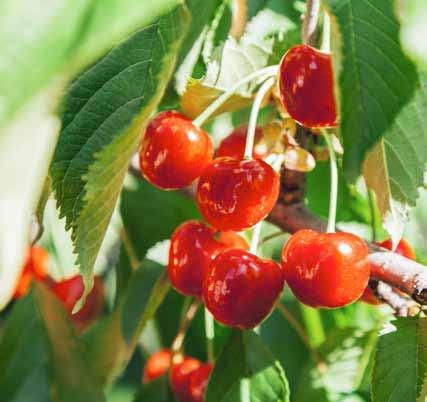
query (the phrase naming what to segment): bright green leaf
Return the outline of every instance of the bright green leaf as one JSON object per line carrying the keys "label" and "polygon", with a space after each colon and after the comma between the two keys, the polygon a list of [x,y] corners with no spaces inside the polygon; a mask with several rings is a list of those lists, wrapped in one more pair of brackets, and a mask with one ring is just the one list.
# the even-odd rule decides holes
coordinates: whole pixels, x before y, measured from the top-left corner
{"label": "bright green leaf", "polygon": [[390,323],[395,330],[380,337],[375,356],[375,360],[372,381],[372,402],[400,402],[404,401],[419,402],[424,402],[427,395],[427,318],[399,318]]}
{"label": "bright green leaf", "polygon": [[205,402],[233,402],[241,400],[241,387],[243,382],[248,383],[251,401],[274,402],[289,402],[289,388],[283,370],[277,360],[272,357],[258,336],[253,331],[234,331],[230,336],[229,340],[218,359],[209,381],[205,396]]}
{"label": "bright green leaf", "polygon": [[340,109],[341,132],[344,144],[344,170],[351,179],[356,178],[360,171],[362,163],[367,151],[375,144],[392,124],[399,111],[409,101],[415,90],[417,83],[417,74],[414,66],[402,51],[399,40],[399,26],[394,14],[394,1],[390,0],[375,1],[371,0],[326,0],[332,14],[335,18],[341,35],[339,43],[342,56],[342,66],[339,77]]}
{"label": "bright green leaf", "polygon": [[66,98],[63,119],[63,128],[55,154],[51,170],[55,194],[62,216],[66,217],[67,228],[71,228],[77,259],[86,287],[86,294],[92,285],[92,269],[116,203],[131,157],[136,150],[144,126],[160,100],[175,66],[175,62],[181,41],[185,34],[188,20],[184,6],[176,8],[153,24],[135,34],[112,51],[98,63],[86,72],[72,85]]}

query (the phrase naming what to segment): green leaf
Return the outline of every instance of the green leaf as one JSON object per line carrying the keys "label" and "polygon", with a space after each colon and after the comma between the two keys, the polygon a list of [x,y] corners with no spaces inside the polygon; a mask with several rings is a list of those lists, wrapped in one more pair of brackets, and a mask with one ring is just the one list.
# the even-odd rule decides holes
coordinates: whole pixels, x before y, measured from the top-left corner
{"label": "green leaf", "polygon": [[307,367],[306,373],[301,378],[296,400],[299,402],[318,401],[343,401],[343,395],[355,393],[360,385],[374,347],[377,339],[377,330],[363,331],[353,328],[342,328],[330,333],[326,341],[321,346],[318,351],[319,356],[321,356],[322,362],[311,362]]}
{"label": "green leaf", "polygon": [[250,401],[277,402],[284,402],[289,401],[289,388],[283,370],[277,360],[272,357],[260,339],[254,332],[250,331],[243,332],[239,331],[234,331],[230,336],[229,340],[217,361],[214,369],[211,375],[205,396],[205,402],[233,402],[241,400],[240,388],[242,383],[246,382],[250,388]]}
{"label": "green leaf", "polygon": [[158,242],[169,238],[178,225],[187,220],[192,219],[198,219],[200,215],[193,200],[178,192],[167,192],[159,190],[151,185],[143,179],[137,179],[129,177],[122,193],[120,207],[123,223],[127,234],[137,257],[141,260],[145,255],[147,250]]}
{"label": "green leaf", "polygon": [[393,125],[385,133],[383,138],[367,155],[364,165],[364,175],[368,186],[376,193],[378,204],[384,223],[385,228],[396,242],[401,238],[410,207],[415,205],[419,189],[423,185],[424,173],[426,168],[427,154],[427,71],[420,73],[421,87],[417,92],[413,100],[402,109]]}
{"label": "green leaf", "polygon": [[399,402],[403,401],[420,402],[424,402],[427,395],[427,318],[399,318],[389,323],[395,327],[395,330],[380,337],[375,356],[375,360],[372,381],[372,402]]}
{"label": "green leaf", "polygon": [[55,296],[42,285],[36,284],[29,296],[19,301],[12,311],[1,338],[0,347],[0,390],[2,401],[67,402],[75,401],[100,402],[104,401],[102,390],[96,383],[83,354],[83,347],[78,341],[74,328],[61,304]]}
{"label": "green leaf", "polygon": [[161,378],[146,384],[142,385],[141,390],[137,394],[133,402],[175,402],[175,398],[173,397],[169,388],[169,381],[168,376],[162,376]]}
{"label": "green leaf", "polygon": [[340,111],[341,129],[344,145],[344,169],[349,178],[355,179],[360,171],[362,162],[367,152],[390,127],[401,108],[409,101],[415,90],[418,81],[415,67],[404,54],[399,43],[399,26],[394,14],[394,1],[390,0],[375,1],[371,0],[326,0],[337,23],[341,36],[339,42],[342,59],[342,68],[339,75],[339,89],[341,105]]}
{"label": "green leaf", "polygon": [[98,382],[105,385],[111,383],[125,367],[133,352],[140,336],[149,319],[153,317],[169,290],[170,286],[162,266],[149,260],[144,260],[141,265],[133,274],[117,308],[108,316],[98,322],[85,333],[83,337],[86,347],[88,360]]}
{"label": "green leaf", "polygon": [[92,269],[117,200],[130,159],[138,145],[143,128],[164,93],[168,80],[173,72],[178,51],[188,23],[188,16],[184,7],[179,6],[153,24],[138,32],[121,44],[99,62],[80,77],[71,87],[66,97],[63,119],[63,130],[60,136],[51,169],[56,198],[62,215],[66,217],[67,228],[71,228],[75,250],[78,255],[77,261],[84,278],[86,295],[93,283]]}

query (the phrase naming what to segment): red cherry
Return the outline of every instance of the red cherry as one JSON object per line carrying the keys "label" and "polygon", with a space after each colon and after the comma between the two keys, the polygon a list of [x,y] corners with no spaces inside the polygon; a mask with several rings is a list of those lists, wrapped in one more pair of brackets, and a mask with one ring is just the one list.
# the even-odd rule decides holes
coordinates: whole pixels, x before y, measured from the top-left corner
{"label": "red cherry", "polygon": [[307,45],[297,45],[288,50],[280,63],[279,74],[279,84],[280,96],[284,106],[291,117],[302,125],[309,127],[328,127],[337,125],[337,118],[331,57],[330,54],[323,53]]}
{"label": "red cherry", "polygon": [[[237,128],[228,136],[222,140],[217,150],[217,157],[223,157],[228,156],[237,159],[243,159],[246,142],[247,126],[242,126]],[[259,144],[260,139],[262,138],[263,132],[262,128],[256,126],[255,137],[255,142],[253,150],[252,157],[258,159],[262,159],[266,157],[268,153],[265,144]]]}
{"label": "red cherry", "polygon": [[213,315],[216,320],[228,326],[244,329],[252,328],[260,324],[270,313],[284,286],[283,272],[279,264],[271,260],[263,259],[242,250],[228,250],[218,255],[209,268],[206,274],[203,285],[203,296],[206,307]]}
{"label": "red cherry", "polygon": [[82,278],[79,274],[70,278],[58,282],[53,285],[52,290],[63,304],[71,319],[76,325],[78,329],[84,329],[96,319],[100,314],[103,308],[104,302],[104,294],[102,280],[98,277],[94,277],[94,285],[87,297],[84,305],[76,314],[72,314],[73,308],[82,295],[84,290],[84,286]]}
{"label": "red cherry", "polygon": [[171,359],[172,355],[170,349],[163,349],[151,355],[148,359],[145,365],[143,373],[143,383],[147,383],[156,379],[162,376],[169,370],[171,363]]}
{"label": "red cherry", "polygon": [[330,308],[341,307],[353,302],[360,298],[368,283],[370,272],[370,265],[368,259],[368,250],[364,241],[355,235],[343,232],[326,234],[308,230],[300,230],[291,237],[285,245],[282,251],[282,266],[284,271],[285,279],[295,296],[303,303],[313,307],[326,307]]}
{"label": "red cherry", "polygon": [[172,365],[170,376],[170,382],[173,392],[177,399],[181,402],[190,402],[191,400],[190,392],[189,388],[190,384],[190,374],[194,371],[201,366],[201,362],[193,358],[185,357],[183,361],[180,363]]}
{"label": "red cherry", "polygon": [[208,163],[213,159],[213,146],[210,138],[206,132],[195,126],[190,119],[175,111],[166,111],[158,114],[148,125],[139,152],[141,172],[150,183],[162,189],[178,189],[186,186],[199,177]]}
{"label": "red cherry", "polygon": [[[405,239],[401,239],[397,246],[397,247],[394,251],[394,252],[412,260],[416,260],[416,256],[415,252],[411,246]],[[382,242],[378,243],[375,243],[380,246],[389,250],[393,250],[392,243],[391,239],[387,239]]]}
{"label": "red cherry", "polygon": [[249,245],[248,243],[243,237],[232,231],[227,231],[223,232],[219,232],[217,236],[217,241],[222,244],[228,249],[238,249],[245,250],[245,251],[249,250]]}
{"label": "red cherry", "polygon": [[369,287],[367,286],[364,291],[360,299],[362,301],[369,304],[374,305],[378,305],[382,304],[382,301],[377,298]]}
{"label": "red cherry", "polygon": [[169,252],[168,272],[171,283],[176,290],[185,295],[201,297],[201,293],[203,276],[210,263],[215,257],[224,247],[221,243],[217,242],[214,238],[215,231],[203,224],[197,221],[189,221],[180,225],[175,231],[172,236]]}
{"label": "red cherry", "polygon": [[189,402],[204,402],[204,395],[209,379],[210,374],[213,368],[211,364],[207,363],[202,365],[190,374],[189,385],[189,393],[191,398]]}
{"label": "red cherry", "polygon": [[249,228],[266,217],[276,203],[279,193],[279,176],[270,165],[261,160],[239,160],[226,157],[215,159],[209,164],[200,178],[197,191],[197,200],[199,209],[207,222],[219,230],[224,231],[232,230],[239,231]]}
{"label": "red cherry", "polygon": [[48,260],[49,258],[48,254],[45,249],[39,246],[32,246],[27,253],[26,261],[21,274],[18,284],[17,284],[13,298],[17,299],[24,296],[28,293],[30,287],[33,280],[43,281],[47,275]]}

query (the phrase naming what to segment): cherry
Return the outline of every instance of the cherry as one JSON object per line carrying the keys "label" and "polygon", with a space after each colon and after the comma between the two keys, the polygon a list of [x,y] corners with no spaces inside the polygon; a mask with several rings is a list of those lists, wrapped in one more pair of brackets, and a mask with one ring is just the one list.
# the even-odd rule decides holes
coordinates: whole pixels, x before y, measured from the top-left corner
{"label": "cherry", "polygon": [[323,53],[307,45],[297,45],[288,50],[280,63],[279,72],[279,84],[280,96],[283,104],[290,116],[299,123],[305,126],[314,128],[319,127],[328,127],[337,125],[337,118],[331,57],[330,54]]}
{"label": "cherry", "polygon": [[189,390],[190,398],[189,402],[204,402],[204,395],[209,379],[210,374],[213,368],[212,364],[205,363],[195,370],[190,374],[189,385]]}
{"label": "cherry", "polygon": [[190,388],[190,376],[192,372],[193,372],[201,366],[201,362],[198,360],[189,357],[185,357],[182,362],[172,365],[170,376],[170,382],[173,392],[177,399],[181,402],[191,402]]}
{"label": "cherry", "polygon": [[261,160],[239,160],[227,157],[215,158],[206,168],[199,181],[197,192],[197,203],[203,216],[209,224],[221,231],[239,231],[249,228],[266,217],[276,203],[279,193],[279,176],[270,165]]}
{"label": "cherry", "polygon": [[[237,128],[228,136],[222,140],[218,148],[216,153],[217,157],[222,157],[226,156],[231,157],[237,159],[243,159],[246,142],[247,126],[242,126]],[[259,142],[263,135],[263,131],[261,127],[257,127],[255,133],[255,141],[252,156],[256,159],[262,159],[266,157],[268,152],[265,144]]]}
{"label": "cherry", "polygon": [[284,271],[285,279],[295,296],[303,303],[313,307],[326,307],[331,308],[342,307],[359,299],[368,283],[370,272],[370,265],[368,259],[368,250],[364,241],[353,234],[341,232],[337,233],[320,233],[310,230],[300,230],[290,237],[282,251],[282,266]]}
{"label": "cherry", "polygon": [[139,151],[140,165],[141,172],[148,181],[155,186],[167,190],[185,187],[200,176],[207,164],[213,159],[213,146],[210,138],[206,132],[193,125],[192,121],[180,113],[173,111],[165,111],[158,114],[148,125]]}
{"label": "cherry", "polygon": [[192,296],[201,297],[203,276],[209,265],[219,252],[229,248],[241,248],[248,247],[247,243],[239,235],[232,233],[220,233],[217,241],[215,230],[197,221],[187,221],[179,226],[172,235],[169,256],[168,270],[169,278],[174,288],[179,292],[185,295]]}
{"label": "cherry", "polygon": [[163,349],[151,355],[146,362],[143,373],[143,383],[147,383],[156,379],[162,376],[169,370],[171,363],[171,359],[172,355],[170,349]]}
{"label": "cherry", "polygon": [[225,246],[229,249],[238,249],[245,250],[245,251],[249,250],[249,245],[248,243],[243,237],[232,231],[227,231],[223,232],[219,232],[217,236],[217,241]]}
{"label": "cherry", "polygon": [[284,286],[283,272],[279,264],[271,260],[263,259],[242,250],[227,250],[217,256],[208,269],[203,284],[203,296],[206,307],[213,315],[216,320],[228,326],[244,329],[252,328],[260,324],[271,312]]}
{"label": "cherry", "polygon": [[[416,259],[416,255],[410,244],[404,239],[401,239],[396,248],[395,252],[407,258],[414,260]],[[382,302],[377,298],[369,287],[366,288],[361,298],[361,300],[369,304],[376,305],[382,304]],[[392,243],[391,239],[387,239],[382,242],[376,244],[382,247],[387,249],[392,250]]]}
{"label": "cherry", "polygon": [[24,296],[28,293],[30,287],[33,280],[43,281],[47,277],[47,273],[48,261],[49,257],[45,249],[39,246],[32,246],[27,253],[26,259],[18,284],[17,284],[13,298],[17,299]]}
{"label": "cherry", "polygon": [[76,313],[72,315],[73,308],[82,295],[84,290],[84,286],[82,278],[79,274],[70,278],[57,282],[53,285],[52,290],[62,303],[70,317],[78,329],[84,329],[94,321],[100,314],[103,308],[104,302],[104,294],[102,280],[98,277],[94,277],[94,285],[87,297],[84,306]]}

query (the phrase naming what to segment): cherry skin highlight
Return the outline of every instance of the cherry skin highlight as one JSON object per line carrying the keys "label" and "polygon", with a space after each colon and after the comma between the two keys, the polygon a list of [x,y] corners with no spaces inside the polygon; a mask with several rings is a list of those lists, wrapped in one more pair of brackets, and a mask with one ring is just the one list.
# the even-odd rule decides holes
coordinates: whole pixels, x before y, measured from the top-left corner
{"label": "cherry skin highlight", "polygon": [[175,111],[166,111],[158,114],[148,125],[142,141],[139,153],[140,167],[142,174],[150,183],[159,188],[167,190],[182,188],[188,185],[201,175],[205,167],[213,158],[213,146],[210,138],[206,132],[195,126],[190,119]]}
{"label": "cherry skin highlight", "polygon": [[282,263],[285,279],[294,294],[302,303],[314,307],[336,308],[344,306],[358,300],[363,293],[368,283],[370,272],[370,265],[368,259],[368,250],[364,241],[353,234],[341,232],[337,233],[320,233],[310,230],[300,230],[290,237],[282,251]]}
{"label": "cherry skin highlight", "polygon": [[156,379],[162,376],[169,370],[171,363],[171,359],[172,355],[170,349],[163,349],[153,354],[148,358],[144,367],[143,376],[143,383],[147,383]]}
{"label": "cherry skin highlight", "polygon": [[[217,157],[223,157],[228,156],[237,159],[243,159],[246,142],[247,130],[247,126],[242,126],[237,128],[228,136],[221,141],[218,148],[216,153]],[[263,132],[262,128],[256,126],[254,146],[252,156],[255,159],[262,159],[266,157],[268,153],[267,149],[265,144],[259,143],[260,139],[262,138]]]}
{"label": "cherry skin highlight", "polygon": [[176,229],[171,238],[171,243],[169,251],[168,273],[172,286],[179,292],[188,296],[192,296],[201,297],[202,289],[202,283],[204,274],[212,261],[218,253],[230,248],[240,248],[247,247],[247,243],[241,237],[234,233],[221,233],[217,234],[215,230],[198,221],[187,221],[182,224]]}
{"label": "cherry skin highlight", "polygon": [[279,176],[270,165],[261,160],[239,160],[227,157],[215,158],[207,167],[199,180],[197,192],[197,201],[200,212],[209,224],[221,231],[240,231],[250,227],[266,217],[276,203],[279,193]]}
{"label": "cherry skin highlight", "polygon": [[278,80],[279,86],[280,97],[283,104],[290,116],[300,124],[312,128],[337,126],[337,121],[336,104],[334,94],[334,84],[331,58],[330,54],[323,53],[307,45],[297,45],[288,50],[280,63]]}
{"label": "cherry skin highlight", "polygon": [[88,295],[85,303],[81,309],[76,313],[72,315],[73,308],[82,295],[84,290],[84,286],[82,278],[79,274],[70,278],[57,282],[52,286],[52,290],[62,303],[63,304],[71,319],[79,330],[85,328],[98,318],[102,311],[104,303],[104,293],[102,281],[99,277],[94,277],[94,284],[92,289]]}
{"label": "cherry skin highlight", "polygon": [[26,260],[13,296],[14,299],[18,299],[24,296],[28,293],[30,287],[33,280],[42,281],[47,277],[48,262],[49,256],[45,249],[39,246],[32,246],[27,253]]}
{"label": "cherry skin highlight", "polygon": [[179,402],[191,402],[190,388],[190,376],[192,372],[193,372],[201,366],[201,362],[198,360],[189,357],[185,357],[181,363],[173,364],[171,368],[170,377],[170,382],[172,390]]}
{"label": "cherry skin highlight", "polygon": [[206,307],[213,315],[216,320],[228,326],[243,329],[253,328],[260,324],[271,312],[284,286],[284,279],[281,267],[274,261],[260,258],[243,250],[228,250],[218,255],[207,271],[203,284],[203,297]]}
{"label": "cherry skin highlight", "polygon": [[209,379],[213,367],[210,363],[205,363],[195,370],[190,374],[189,385],[189,390],[190,398],[189,402],[204,402],[204,395]]}

